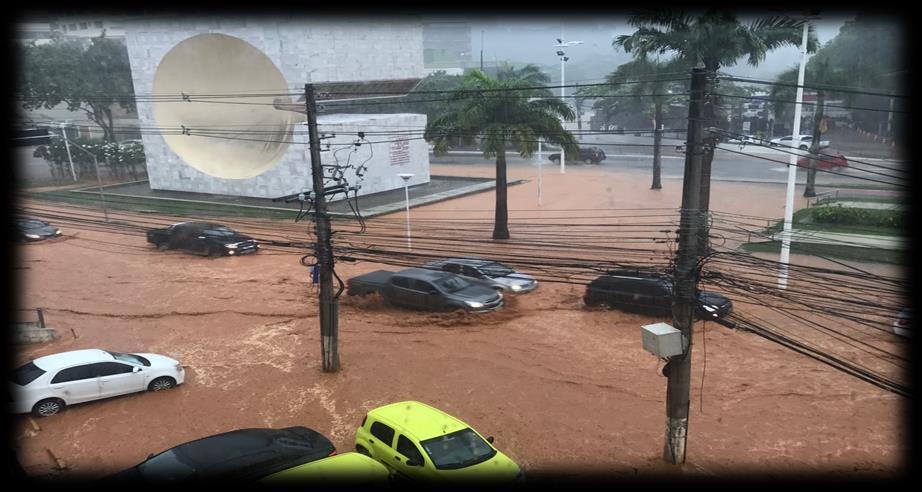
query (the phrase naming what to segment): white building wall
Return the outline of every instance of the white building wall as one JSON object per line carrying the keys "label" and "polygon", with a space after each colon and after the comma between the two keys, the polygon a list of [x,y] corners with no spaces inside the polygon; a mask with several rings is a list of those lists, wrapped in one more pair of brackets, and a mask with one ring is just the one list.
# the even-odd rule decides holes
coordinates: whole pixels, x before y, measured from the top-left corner
{"label": "white building wall", "polygon": [[[304,83],[313,82],[423,78],[422,28],[418,20],[389,18],[374,22],[317,18],[291,19],[204,17],[159,17],[123,20],[136,95],[151,94],[154,76],[161,60],[176,44],[197,34],[218,33],[242,39],[267,55],[286,79],[291,91],[303,91]],[[273,169],[258,176],[240,180],[218,178],[205,174],[190,166],[171,150],[161,135],[147,131],[143,136],[151,188],[206,193],[271,198],[297,193],[312,188],[308,162],[305,158],[306,136],[296,135],[293,140],[301,143],[291,145]],[[428,155],[424,140],[410,141],[411,167],[420,171],[411,184],[429,182]],[[373,176],[369,171],[361,193],[365,194],[403,187],[400,177]],[[365,115],[371,120],[390,119],[392,125],[425,127],[425,115]],[[138,102],[138,116],[141,127],[157,127],[150,99],[141,98]],[[335,115],[321,115],[318,122],[323,132],[331,131],[323,126]],[[378,164],[380,169],[389,169],[390,164]],[[360,123],[355,115],[351,115],[349,121]],[[246,80],[241,80],[241,90],[246,90]],[[385,144],[377,144],[375,152]],[[380,141],[385,139],[378,137],[370,140]]]}

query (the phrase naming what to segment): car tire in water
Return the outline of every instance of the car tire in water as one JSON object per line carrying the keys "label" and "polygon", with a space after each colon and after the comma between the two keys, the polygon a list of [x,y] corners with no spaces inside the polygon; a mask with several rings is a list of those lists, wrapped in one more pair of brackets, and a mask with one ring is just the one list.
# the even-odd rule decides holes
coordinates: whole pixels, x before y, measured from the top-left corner
{"label": "car tire in water", "polygon": [[58,413],[65,408],[66,404],[63,400],[56,398],[50,398],[39,401],[35,404],[31,412],[36,416],[41,417],[47,417]]}
{"label": "car tire in water", "polygon": [[160,242],[162,243],[157,243],[156,246],[159,251],[164,251],[169,249],[169,245],[165,242]]}
{"label": "car tire in water", "polygon": [[148,389],[150,391],[160,391],[172,388],[176,386],[176,382],[173,378],[164,376],[155,379],[149,384]]}
{"label": "car tire in water", "polygon": [[206,251],[207,255],[214,258],[222,256],[221,252],[216,247],[212,246],[210,246]]}

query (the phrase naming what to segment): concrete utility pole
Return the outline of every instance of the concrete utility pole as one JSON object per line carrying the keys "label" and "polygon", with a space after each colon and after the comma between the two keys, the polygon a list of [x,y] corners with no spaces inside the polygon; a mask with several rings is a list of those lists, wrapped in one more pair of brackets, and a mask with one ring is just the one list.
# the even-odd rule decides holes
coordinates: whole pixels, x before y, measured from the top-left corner
{"label": "concrete utility pole", "polygon": [[780,269],[778,283],[779,289],[786,289],[788,277],[788,265],[790,253],[790,245],[796,178],[798,153],[801,140],[800,132],[805,68],[807,61],[807,51],[809,23],[804,22],[801,51],[801,60],[799,68],[794,116],[791,153],[789,161],[784,220],[780,258]]}
{"label": "concrete utility pole", "polygon": [[333,297],[332,286],[333,259],[330,238],[331,233],[330,220],[327,210],[320,150],[320,141],[317,128],[315,92],[313,84],[305,84],[305,100],[307,115],[315,213],[316,247],[316,257],[320,267],[320,276],[319,303],[321,335],[322,367],[323,372],[335,372],[339,371],[338,342],[338,300]]}
{"label": "concrete utility pole", "polygon": [[662,372],[668,379],[667,385],[666,408],[667,413],[665,442],[663,456],[665,461],[672,464],[681,464],[685,462],[689,404],[692,331],[697,303],[697,265],[706,233],[705,229],[707,210],[700,207],[701,193],[703,150],[703,105],[706,94],[706,70],[697,67],[692,72],[689,118],[678,245],[674,283],[674,296],[672,309],[674,326],[681,331],[684,351],[681,355],[671,357]]}

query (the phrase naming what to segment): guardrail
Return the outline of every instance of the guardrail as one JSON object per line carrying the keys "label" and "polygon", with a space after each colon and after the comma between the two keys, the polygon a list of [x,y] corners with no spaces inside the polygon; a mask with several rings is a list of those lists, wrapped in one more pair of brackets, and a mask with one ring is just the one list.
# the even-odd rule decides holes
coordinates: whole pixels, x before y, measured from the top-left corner
{"label": "guardrail", "polygon": [[816,206],[817,203],[822,200],[831,197],[837,199],[839,198],[839,190],[832,190],[834,191],[825,192],[816,194],[815,196],[808,199],[807,203],[807,207],[810,208]]}

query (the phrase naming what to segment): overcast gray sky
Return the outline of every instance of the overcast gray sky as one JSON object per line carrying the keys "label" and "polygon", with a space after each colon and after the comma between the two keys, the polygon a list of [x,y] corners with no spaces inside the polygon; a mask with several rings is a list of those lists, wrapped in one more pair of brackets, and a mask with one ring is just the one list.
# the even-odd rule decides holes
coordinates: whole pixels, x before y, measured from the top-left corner
{"label": "overcast gray sky", "polygon": [[[473,59],[475,65],[479,62],[482,36],[483,40],[483,57],[486,62],[508,60],[517,64],[533,63],[546,67],[553,79],[559,80],[559,69],[550,70],[561,65],[554,46],[563,26],[565,41],[580,40],[585,44],[567,48],[567,54],[570,58],[566,66],[567,81],[599,79],[612,71],[620,64],[630,60],[631,56],[612,47],[611,43],[615,36],[632,33],[634,29],[626,23],[626,16],[613,15],[606,17],[601,16],[588,20],[566,18],[559,20],[540,18],[518,20],[507,17],[486,18],[478,17],[467,19],[471,27]],[[797,47],[786,47],[770,52],[763,63],[753,68],[743,59],[735,67],[726,67],[725,71],[742,76],[772,79],[786,69],[799,64],[799,51]],[[826,43],[834,38],[845,21],[854,18],[853,14],[837,13],[814,21],[819,42]],[[741,17],[742,22],[747,22],[751,19]]]}

